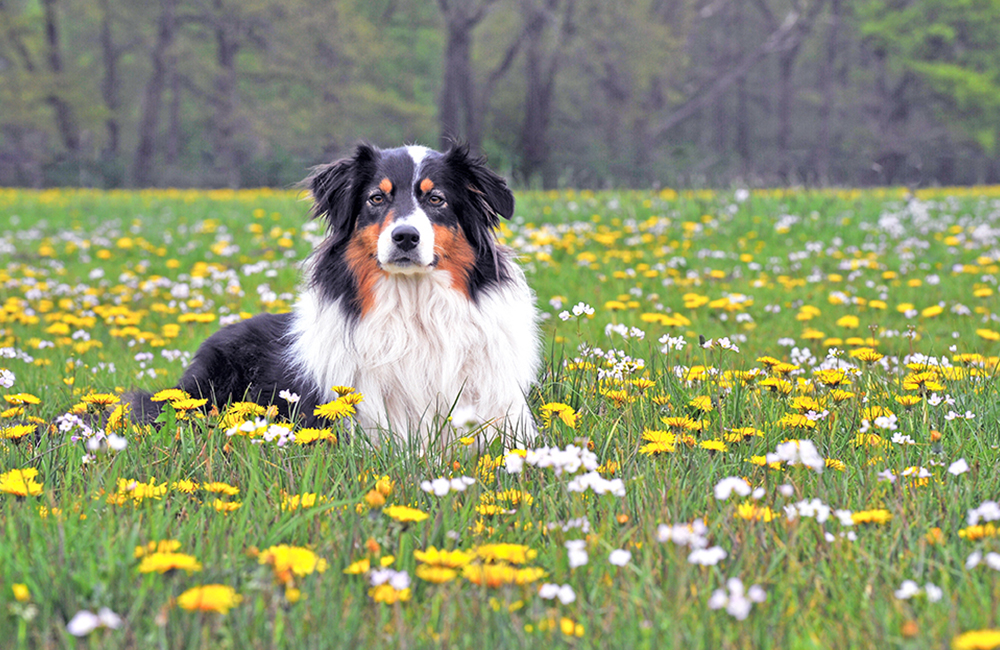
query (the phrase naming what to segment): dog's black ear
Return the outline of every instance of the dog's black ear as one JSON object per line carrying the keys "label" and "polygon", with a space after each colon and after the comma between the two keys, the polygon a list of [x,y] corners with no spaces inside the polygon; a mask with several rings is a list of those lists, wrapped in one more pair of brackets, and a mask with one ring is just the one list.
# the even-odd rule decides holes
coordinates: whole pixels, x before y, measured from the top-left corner
{"label": "dog's black ear", "polygon": [[472,193],[474,201],[477,197],[484,205],[484,210],[489,226],[494,228],[499,225],[499,216],[508,219],[513,217],[515,204],[514,196],[503,178],[488,168],[484,157],[470,155],[469,146],[463,144],[452,145],[445,155],[445,164],[464,173],[462,175],[470,181],[468,188]]}
{"label": "dog's black ear", "polygon": [[366,144],[359,144],[353,156],[329,164],[313,167],[312,174],[302,183],[309,189],[314,201],[311,218],[326,218],[328,232],[335,244],[348,238],[354,227],[358,208],[358,194],[363,174],[375,164],[376,152],[372,147]]}

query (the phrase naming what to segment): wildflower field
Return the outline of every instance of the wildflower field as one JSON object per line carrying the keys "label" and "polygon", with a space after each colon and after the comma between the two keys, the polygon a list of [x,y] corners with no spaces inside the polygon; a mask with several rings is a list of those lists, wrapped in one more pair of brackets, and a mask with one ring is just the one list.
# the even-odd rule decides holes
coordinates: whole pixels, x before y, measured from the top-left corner
{"label": "wildflower field", "polygon": [[802,191],[523,194],[501,238],[516,249],[538,297],[546,364],[530,399],[541,433],[532,449],[475,448],[475,422],[453,422],[457,442],[442,455],[421,455],[410,445],[375,447],[351,431],[350,413],[363,397],[347,387],[323,410],[328,428],[304,429],[241,402],[219,412],[186,395],[163,391],[164,415],[156,428],[133,427],[118,400],[126,389],[170,389],[201,340],[226,324],[258,312],[289,310],[295,301],[299,263],[322,236],[322,224],[306,222],[309,203],[292,191],[0,191],[0,637],[5,647],[47,648],[568,647],[745,648],[1000,648],[1000,472],[996,471],[1000,441],[1000,308],[1000,188],[962,190]]}

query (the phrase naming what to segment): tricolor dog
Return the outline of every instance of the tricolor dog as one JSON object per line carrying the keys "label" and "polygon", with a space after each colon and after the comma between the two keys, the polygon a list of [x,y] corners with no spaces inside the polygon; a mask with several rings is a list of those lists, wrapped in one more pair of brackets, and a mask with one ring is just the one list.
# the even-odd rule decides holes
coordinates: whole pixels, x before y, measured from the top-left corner
{"label": "tricolor dog", "polygon": [[[509,250],[497,244],[494,233],[500,218],[512,218],[515,199],[503,179],[461,145],[442,153],[418,146],[382,150],[362,143],[349,158],[320,167],[305,182],[314,200],[312,216],[326,221],[326,236],[305,262],[301,293],[290,314],[262,314],[221,329],[202,344],[177,386],[222,408],[227,402],[244,400],[277,405],[286,418],[291,408],[277,396],[283,389],[301,395],[296,409],[305,425],[316,425],[313,407],[336,398],[333,386],[352,386],[365,397],[357,407],[356,421],[373,441],[415,437],[423,447],[448,443],[450,435],[438,436],[449,413],[482,423],[484,439],[502,433],[510,443],[528,443],[536,434],[526,396],[539,368],[539,347],[533,294]],[[131,398],[139,419],[154,418],[158,408],[144,395]]]}

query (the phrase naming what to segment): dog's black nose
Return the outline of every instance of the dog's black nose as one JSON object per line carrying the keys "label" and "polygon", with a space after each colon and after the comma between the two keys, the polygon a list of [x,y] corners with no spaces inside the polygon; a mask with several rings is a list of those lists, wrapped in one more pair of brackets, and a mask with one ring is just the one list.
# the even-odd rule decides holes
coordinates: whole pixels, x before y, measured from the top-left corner
{"label": "dog's black nose", "polygon": [[408,225],[400,225],[395,228],[392,233],[392,240],[397,247],[404,251],[409,251],[415,248],[419,242],[420,238],[419,232],[415,227]]}

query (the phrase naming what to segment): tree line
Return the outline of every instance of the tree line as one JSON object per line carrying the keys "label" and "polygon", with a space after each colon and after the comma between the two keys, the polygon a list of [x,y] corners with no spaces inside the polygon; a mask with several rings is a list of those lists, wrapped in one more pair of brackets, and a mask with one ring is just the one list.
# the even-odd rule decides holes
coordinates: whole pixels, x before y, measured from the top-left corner
{"label": "tree line", "polygon": [[361,139],[385,146],[414,142],[443,147],[453,139],[467,142],[522,186],[556,187],[785,185],[963,184],[1000,182],[997,131],[1000,120],[1000,0],[197,0],[114,2],[110,0],[0,0],[0,184],[26,186],[79,185],[107,187],[288,185],[304,176],[309,166],[342,155]]}

